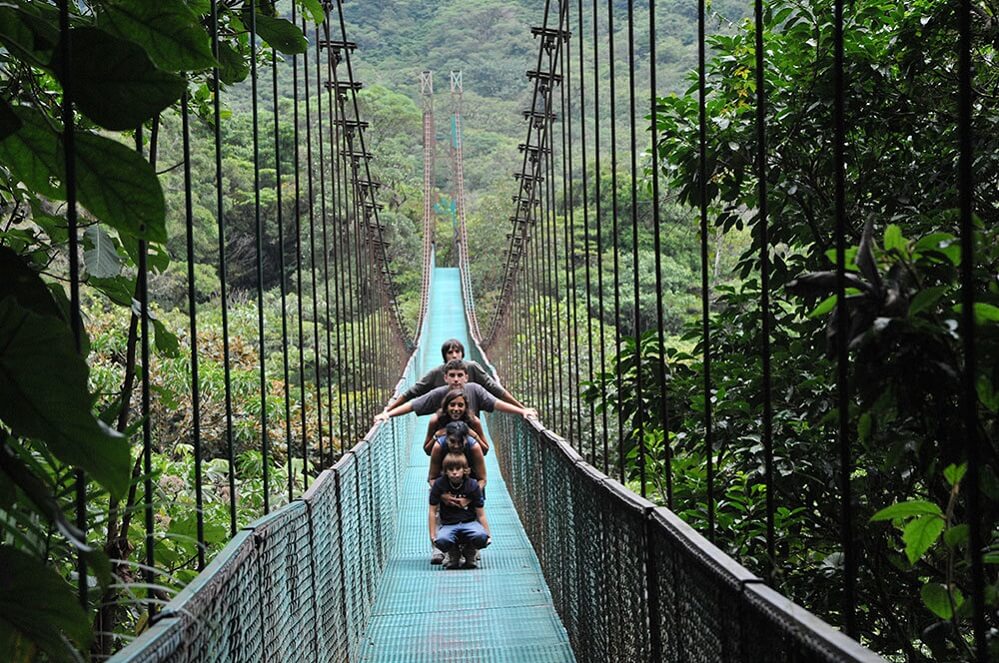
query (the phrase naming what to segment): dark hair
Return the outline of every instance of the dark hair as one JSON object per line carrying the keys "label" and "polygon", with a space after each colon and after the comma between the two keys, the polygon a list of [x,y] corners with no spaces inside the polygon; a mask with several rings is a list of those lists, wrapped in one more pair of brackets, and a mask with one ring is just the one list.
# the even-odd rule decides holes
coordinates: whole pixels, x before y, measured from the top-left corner
{"label": "dark hair", "polygon": [[[469,415],[468,400],[467,396],[462,388],[456,388],[448,391],[442,400],[438,414],[438,421],[449,421],[447,413],[447,408],[450,403],[457,398],[460,397],[465,399],[466,408],[461,420],[458,420],[466,424],[470,421]],[[448,427],[452,424],[449,422]]]}
{"label": "dark hair", "polygon": [[463,344],[458,339],[452,338],[447,340],[442,344],[441,349],[442,361],[447,362],[447,353],[453,349],[457,349],[461,351],[463,358],[465,354],[465,350]]}
{"label": "dark hair", "polygon": [[463,372],[468,373],[468,368],[466,362],[460,359],[454,359],[447,362],[444,366],[444,372],[445,374],[450,371],[457,371],[459,370]]}
{"label": "dark hair", "polygon": [[470,467],[467,459],[464,454],[458,453],[453,453],[449,452],[443,459],[442,468],[445,471],[455,468],[464,469],[467,477],[470,472]]}
{"label": "dark hair", "polygon": [[452,421],[446,425],[445,429],[448,435],[460,436],[464,436],[468,435],[468,425],[463,421]]}
{"label": "dark hair", "polygon": [[449,422],[445,428],[446,432],[446,442],[448,453],[460,453],[464,454],[466,442],[469,430],[467,425],[464,421],[458,420]]}

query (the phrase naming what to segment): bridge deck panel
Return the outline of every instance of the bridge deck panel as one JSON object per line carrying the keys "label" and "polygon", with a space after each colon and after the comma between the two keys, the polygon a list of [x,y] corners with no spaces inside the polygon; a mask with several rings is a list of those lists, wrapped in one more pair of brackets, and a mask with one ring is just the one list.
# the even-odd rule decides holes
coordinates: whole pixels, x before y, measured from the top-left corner
{"label": "bridge deck panel", "polygon": [[[402,486],[397,534],[361,646],[360,660],[387,663],[505,662],[562,663],[575,660],[565,630],[558,617],[535,554],[519,520],[498,468],[495,452],[487,456],[488,478],[486,512],[495,542],[482,552],[479,569],[446,570],[429,564],[427,459],[421,447],[425,424],[422,419],[415,425],[409,463]],[[439,364],[438,349],[446,338],[456,337],[469,347],[457,269],[435,269],[425,338],[421,339],[423,371]],[[492,439],[496,446],[504,441]]]}

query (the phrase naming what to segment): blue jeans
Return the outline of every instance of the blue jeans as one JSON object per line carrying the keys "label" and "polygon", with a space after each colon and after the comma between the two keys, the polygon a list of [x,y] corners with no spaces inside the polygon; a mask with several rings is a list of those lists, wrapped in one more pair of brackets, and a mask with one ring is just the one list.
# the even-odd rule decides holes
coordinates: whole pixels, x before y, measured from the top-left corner
{"label": "blue jeans", "polygon": [[486,547],[488,536],[483,526],[477,520],[472,522],[449,525],[441,525],[438,529],[435,544],[440,550],[447,552],[458,546],[470,544],[479,549]]}

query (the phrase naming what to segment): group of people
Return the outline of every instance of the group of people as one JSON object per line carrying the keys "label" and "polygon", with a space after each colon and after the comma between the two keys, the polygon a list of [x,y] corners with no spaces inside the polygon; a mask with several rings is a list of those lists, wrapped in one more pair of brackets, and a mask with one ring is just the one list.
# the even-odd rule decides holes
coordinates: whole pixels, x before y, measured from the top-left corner
{"label": "group of people", "polygon": [[481,549],[489,545],[492,539],[484,508],[487,479],[485,457],[490,448],[479,418],[480,411],[500,411],[527,417],[537,417],[536,411],[523,405],[495,380],[477,362],[464,360],[464,346],[456,339],[448,339],[441,347],[443,364],[429,372],[389,404],[374,420],[381,421],[411,412],[421,415],[431,415],[423,448],[430,459],[428,476],[429,492],[429,531],[432,547],[431,564],[443,564],[447,569],[476,567]]}

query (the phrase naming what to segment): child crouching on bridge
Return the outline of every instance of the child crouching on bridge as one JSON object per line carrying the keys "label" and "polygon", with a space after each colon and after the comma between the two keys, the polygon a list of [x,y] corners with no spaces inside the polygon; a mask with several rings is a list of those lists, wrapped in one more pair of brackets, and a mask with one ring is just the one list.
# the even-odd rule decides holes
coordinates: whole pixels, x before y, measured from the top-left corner
{"label": "child crouching on bridge", "polygon": [[[476,551],[492,543],[484,508],[484,499],[478,482],[469,476],[470,468],[467,460],[463,454],[448,453],[443,460],[444,475],[435,480],[430,490],[429,503],[429,531],[432,544],[446,554],[445,568],[452,569],[462,567],[462,558],[464,568],[476,568]],[[441,523],[439,529],[437,523],[438,510]],[[452,499],[443,499],[446,494]]]}

